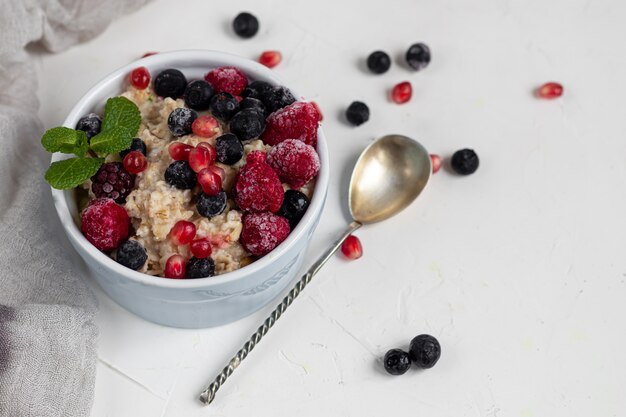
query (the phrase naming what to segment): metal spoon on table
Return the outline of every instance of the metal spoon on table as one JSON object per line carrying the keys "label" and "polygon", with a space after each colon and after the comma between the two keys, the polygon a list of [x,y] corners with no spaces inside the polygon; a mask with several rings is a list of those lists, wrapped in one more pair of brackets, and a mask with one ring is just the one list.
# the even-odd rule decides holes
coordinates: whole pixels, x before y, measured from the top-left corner
{"label": "metal spoon on table", "polygon": [[430,156],[422,145],[406,136],[396,135],[388,135],[377,140],[365,149],[358,159],[351,177],[349,193],[349,207],[353,221],[341,237],[314,263],[306,273],[224,368],[200,395],[199,399],[206,405],[210,404],[214,399],[217,391],[280,317],[316,274],[338,249],[349,235],[363,225],[378,222],[390,218],[408,206],[422,192],[429,180],[432,172]]}

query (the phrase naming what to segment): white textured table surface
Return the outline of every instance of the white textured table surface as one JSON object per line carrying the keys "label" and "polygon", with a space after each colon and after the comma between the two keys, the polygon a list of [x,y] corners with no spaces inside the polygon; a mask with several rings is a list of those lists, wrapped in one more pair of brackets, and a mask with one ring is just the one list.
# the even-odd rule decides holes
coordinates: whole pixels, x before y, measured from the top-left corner
{"label": "white textured table surface", "polygon": [[[297,415],[302,416],[510,416],[529,417],[618,416],[626,410],[626,282],[626,195],[626,111],[625,1],[593,0],[359,1],[160,1],[117,21],[99,38],[61,54],[44,56],[40,62],[41,117],[48,127],[60,124],[74,103],[102,76],[148,51],[200,48],[223,50],[254,58],[264,49],[281,49],[285,60],[275,71],[287,84],[320,104],[325,114],[325,129],[330,145],[333,173],[326,210],[307,257],[311,262],[345,224],[346,184],[353,159],[372,139],[387,133],[402,133],[419,139],[431,152],[448,155],[460,147],[474,147],[481,158],[480,170],[471,177],[457,177],[444,170],[433,177],[430,187],[419,201],[393,220],[359,230],[366,255],[356,263],[334,258],[224,387],[210,409],[202,408],[195,396],[262,320],[269,309],[230,325],[206,330],[177,330],[150,324],[126,312],[98,290],[100,335],[98,372],[92,417]],[[419,332],[439,337],[444,354],[434,369],[393,378],[384,373],[379,360],[388,348],[405,346]],[[389,73],[378,77],[363,71],[363,59],[376,48],[399,57],[413,41],[425,41],[433,51],[432,65],[420,73],[410,73],[395,61]],[[263,28],[253,40],[239,40],[228,30],[232,17],[244,9],[257,14]],[[354,98],[370,104],[372,119],[360,128],[347,127],[340,114]],[[410,80],[414,86],[414,99],[403,107],[390,103],[385,93],[396,82]],[[531,95],[536,86],[551,79],[565,84],[563,99],[542,102]]]}

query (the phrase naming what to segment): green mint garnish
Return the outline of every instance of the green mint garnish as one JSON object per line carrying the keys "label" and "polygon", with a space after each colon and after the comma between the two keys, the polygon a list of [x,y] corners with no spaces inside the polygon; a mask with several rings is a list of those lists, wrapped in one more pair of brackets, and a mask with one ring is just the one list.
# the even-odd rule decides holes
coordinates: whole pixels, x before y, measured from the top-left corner
{"label": "green mint garnish", "polygon": [[130,148],[133,136],[128,130],[120,127],[114,127],[107,130],[103,130],[91,139],[90,148],[99,155],[105,155],[109,153],[119,152]]}
{"label": "green mint garnish", "polygon": [[96,173],[105,160],[102,158],[86,158],[77,157],[55,162],[53,162],[45,174],[46,181],[53,187],[57,189],[68,189],[76,187],[84,182]]}
{"label": "green mint garnish", "polygon": [[88,147],[88,141],[85,132],[80,130],[76,130],[64,127],[58,127],[47,130],[41,139],[42,146],[50,153],[59,152],[69,154],[74,154],[80,157],[84,156]]}
{"label": "green mint garnish", "polygon": [[[102,165],[107,154],[115,153],[129,149],[141,123],[140,111],[132,101],[124,97],[115,97],[107,100],[101,131],[88,142],[85,132],[64,127],[52,128],[45,132],[42,138],[42,145],[48,152],[74,153],[77,157],[52,163],[45,175],[47,182],[56,189],[69,189],[78,186],[94,175]],[[84,157],[88,152],[94,156],[98,155],[103,158]]]}

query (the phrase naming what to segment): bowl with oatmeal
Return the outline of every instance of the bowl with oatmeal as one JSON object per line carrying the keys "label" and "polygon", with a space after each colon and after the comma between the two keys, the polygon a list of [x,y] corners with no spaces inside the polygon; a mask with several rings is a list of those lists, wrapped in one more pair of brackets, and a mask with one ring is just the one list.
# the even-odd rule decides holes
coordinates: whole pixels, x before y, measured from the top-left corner
{"label": "bowl with oatmeal", "polygon": [[123,307],[152,322],[174,327],[199,328],[224,324],[248,315],[274,299],[295,278],[324,206],[329,180],[328,153],[317,107],[282,84],[269,69],[245,58],[219,52],[196,50],[161,53],[147,57],[116,70],[91,89],[74,107],[61,127],[48,130],[41,141],[45,148],[54,153],[46,178],[51,185],[55,206],[69,239],[103,290]]}

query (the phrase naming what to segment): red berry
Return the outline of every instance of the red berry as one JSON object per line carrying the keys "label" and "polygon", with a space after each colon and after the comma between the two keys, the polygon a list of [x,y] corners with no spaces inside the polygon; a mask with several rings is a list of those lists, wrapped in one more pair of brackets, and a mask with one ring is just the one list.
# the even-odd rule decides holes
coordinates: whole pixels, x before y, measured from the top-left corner
{"label": "red berry", "polygon": [[244,73],[239,69],[235,67],[219,67],[207,73],[204,78],[208,82],[212,85],[216,93],[222,92],[226,92],[236,96],[240,95],[247,86],[248,85],[248,81]]}
{"label": "red berry", "polygon": [[193,240],[190,245],[190,249],[194,257],[201,259],[211,256],[212,252],[211,244],[209,239],[205,238],[201,239]]}
{"label": "red berry", "polygon": [[197,173],[215,163],[216,155],[215,150],[204,146],[198,146],[190,151],[188,160],[189,164],[193,171]]}
{"label": "red berry", "polygon": [[267,212],[259,213],[246,214],[243,218],[243,227],[241,235],[241,241],[245,249],[252,254],[256,256],[263,256],[271,251],[288,237],[290,230],[289,222],[283,217]]}
{"label": "red berry", "polygon": [[137,89],[142,90],[148,87],[151,78],[149,72],[147,68],[142,66],[135,69],[131,72],[130,77],[130,84]]}
{"label": "red berry", "polygon": [[295,102],[287,106],[272,113],[267,119],[267,125],[265,130],[261,137],[265,143],[273,146],[287,139],[298,139],[309,145],[315,147],[317,143],[317,132],[320,119],[320,114],[311,103],[299,102]]}
{"label": "red berry", "polygon": [[273,50],[269,51],[266,51],[261,54],[259,58],[259,63],[268,67],[268,68],[272,68],[279,64],[282,60],[282,54],[278,51]]}
{"label": "red berry", "polygon": [[158,54],[159,53],[154,51],[150,51],[145,53],[142,55],[142,59],[143,58],[154,55]]}
{"label": "red berry", "polygon": [[131,174],[137,175],[145,170],[148,164],[146,157],[139,151],[130,151],[124,158],[123,163],[125,170]]}
{"label": "red berry", "polygon": [[435,154],[430,154],[431,163],[432,169],[432,174],[437,173],[440,169],[442,165],[442,160],[440,156]]}
{"label": "red berry", "polygon": [[194,147],[190,145],[180,142],[172,142],[168,148],[169,155],[175,160],[188,160],[190,152]]}
{"label": "red berry", "polygon": [[120,244],[128,238],[130,221],[129,217],[125,209],[121,206],[115,203],[114,200],[107,198],[98,198],[91,201],[88,206],[81,214],[81,230],[88,241],[101,251],[110,251],[117,248]]}
{"label": "red berry", "polygon": [[349,235],[343,243],[341,247],[341,252],[349,259],[354,260],[359,258],[362,256],[363,252],[360,240],[355,235]]}
{"label": "red berry", "polygon": [[201,186],[204,193],[210,196],[214,196],[218,194],[222,191],[222,179],[220,175],[216,172],[208,168],[203,168],[198,174],[197,178],[198,182]]}
{"label": "red berry", "polygon": [[299,189],[318,174],[320,166],[320,160],[315,148],[301,141],[293,139],[288,139],[273,147],[267,154],[267,162],[277,173],[281,181],[288,183],[292,189]]}
{"label": "red berry", "polygon": [[194,238],[196,234],[196,227],[194,223],[184,220],[178,220],[172,228],[170,232],[170,239],[174,244],[179,245],[185,245],[191,242]]}
{"label": "red berry", "polygon": [[168,278],[177,279],[181,279],[185,277],[186,271],[186,260],[183,256],[179,255],[172,255],[167,259],[164,271],[164,277]]}
{"label": "red berry", "polygon": [[406,81],[398,84],[394,86],[391,95],[393,101],[398,104],[402,104],[407,102],[411,99],[412,95],[412,87],[410,82]]}
{"label": "red berry", "polygon": [[561,84],[554,82],[548,82],[543,85],[537,90],[537,94],[540,98],[549,99],[554,99],[560,97],[563,93],[563,87]]}
{"label": "red berry", "polygon": [[199,136],[207,138],[211,138],[219,133],[219,122],[213,117],[208,115],[204,115],[195,119],[191,126],[193,134]]}
{"label": "red berry", "polygon": [[237,204],[242,210],[250,212],[262,212],[269,211],[273,213],[277,212],[280,208],[283,202],[284,196],[284,190],[276,172],[264,161],[265,155],[259,151],[249,153],[247,158],[247,162],[240,171],[236,181],[235,190],[236,196],[235,200]]}
{"label": "red berry", "polygon": [[311,101],[310,104],[315,108],[319,115],[319,120],[320,122],[323,121],[324,117],[320,107],[319,106],[315,101]]}

